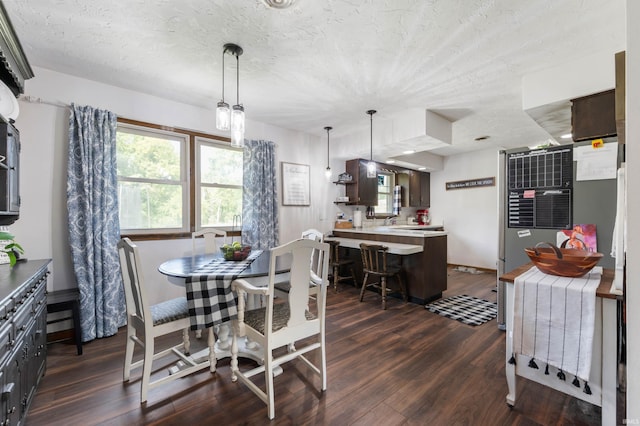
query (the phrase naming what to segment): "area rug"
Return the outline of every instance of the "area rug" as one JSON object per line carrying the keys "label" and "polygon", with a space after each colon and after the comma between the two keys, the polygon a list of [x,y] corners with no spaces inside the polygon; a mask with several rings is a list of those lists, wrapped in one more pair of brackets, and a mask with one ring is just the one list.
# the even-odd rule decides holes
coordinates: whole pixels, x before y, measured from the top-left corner
{"label": "area rug", "polygon": [[497,308],[496,303],[491,302],[471,296],[465,295],[457,295],[425,305],[425,308],[429,311],[448,318],[454,319],[469,325],[475,326],[480,325],[496,317],[497,315]]}

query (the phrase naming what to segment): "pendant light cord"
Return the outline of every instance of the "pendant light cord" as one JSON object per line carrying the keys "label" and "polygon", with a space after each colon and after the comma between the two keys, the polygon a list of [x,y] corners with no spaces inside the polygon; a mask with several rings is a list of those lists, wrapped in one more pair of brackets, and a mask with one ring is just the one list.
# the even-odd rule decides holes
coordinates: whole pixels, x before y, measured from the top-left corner
{"label": "pendant light cord", "polygon": [[225,76],[224,78],[225,70],[225,57],[226,51],[227,50],[223,49],[222,60],[222,100],[224,103],[224,99],[225,81]]}
{"label": "pendant light cord", "polygon": [[330,155],[329,150],[330,142],[330,138],[329,134],[331,129],[332,131],[332,127],[328,126],[323,128],[327,131],[327,169],[329,169],[329,165]]}
{"label": "pendant light cord", "polygon": [[371,113],[370,116],[370,161],[374,161],[372,159],[372,121],[373,113]]}
{"label": "pendant light cord", "polygon": [[373,143],[372,138],[372,120],[373,114],[374,114],[378,111],[374,110],[369,110],[366,112],[369,116],[370,114],[370,162],[372,162],[373,161],[372,150]]}
{"label": "pendant light cord", "polygon": [[239,105],[240,105],[239,100],[239,55],[236,54],[237,66],[237,100],[236,104]]}

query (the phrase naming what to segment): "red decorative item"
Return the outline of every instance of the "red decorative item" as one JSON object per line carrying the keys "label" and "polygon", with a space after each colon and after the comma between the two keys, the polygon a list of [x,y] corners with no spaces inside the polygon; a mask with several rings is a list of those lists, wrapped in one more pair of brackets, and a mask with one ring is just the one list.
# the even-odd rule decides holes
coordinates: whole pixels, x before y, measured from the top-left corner
{"label": "red decorative item", "polygon": [[419,225],[429,225],[430,223],[430,219],[429,210],[427,209],[420,209],[416,211],[416,218]]}

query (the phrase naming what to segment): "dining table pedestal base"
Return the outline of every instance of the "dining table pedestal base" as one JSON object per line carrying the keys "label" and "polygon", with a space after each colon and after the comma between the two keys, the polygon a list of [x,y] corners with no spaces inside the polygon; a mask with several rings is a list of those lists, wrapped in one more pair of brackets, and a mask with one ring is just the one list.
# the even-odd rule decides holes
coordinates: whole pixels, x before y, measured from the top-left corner
{"label": "dining table pedestal base", "polygon": [[[214,348],[217,360],[231,357],[231,345],[232,337],[230,331],[230,323],[225,323],[218,326],[217,337]],[[264,353],[260,345],[254,342],[250,341],[245,337],[238,338],[238,357],[251,359],[261,365],[264,365]],[[207,347],[189,356],[197,364],[209,361],[209,349]],[[181,370],[190,367],[181,361],[169,368],[169,374],[175,374]],[[274,371],[274,376],[279,376],[283,371],[279,365]]]}

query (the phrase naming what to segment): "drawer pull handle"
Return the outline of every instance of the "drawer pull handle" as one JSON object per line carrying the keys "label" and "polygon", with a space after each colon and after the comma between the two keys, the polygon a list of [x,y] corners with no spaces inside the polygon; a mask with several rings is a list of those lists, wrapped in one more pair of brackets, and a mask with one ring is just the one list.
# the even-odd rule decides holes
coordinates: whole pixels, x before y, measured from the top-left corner
{"label": "drawer pull handle", "polygon": [[10,395],[13,392],[15,385],[12,381],[12,383],[7,383],[4,387],[2,391],[2,400],[8,400],[8,399]]}

